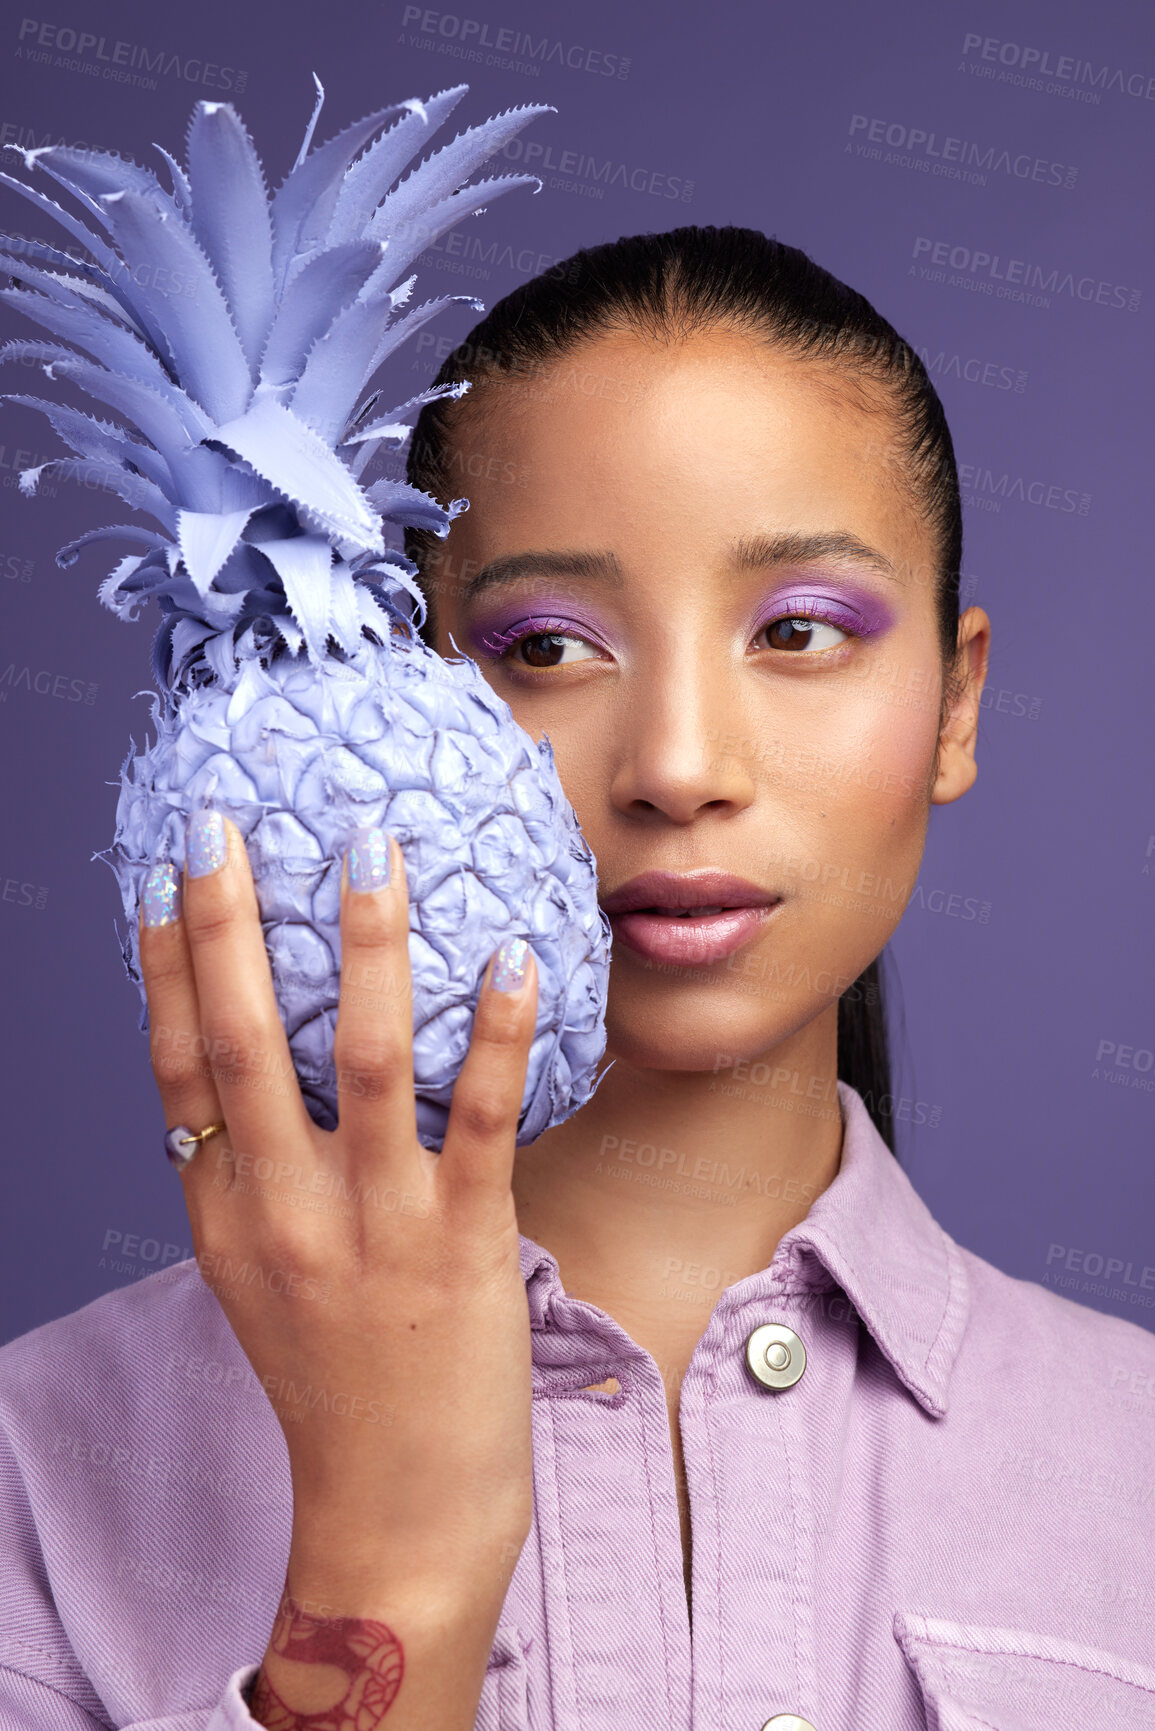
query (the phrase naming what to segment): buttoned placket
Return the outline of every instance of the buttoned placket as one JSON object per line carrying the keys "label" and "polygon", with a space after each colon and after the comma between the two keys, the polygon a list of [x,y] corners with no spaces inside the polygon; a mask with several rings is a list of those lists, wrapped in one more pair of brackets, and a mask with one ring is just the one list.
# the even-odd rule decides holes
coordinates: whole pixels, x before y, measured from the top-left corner
{"label": "buttoned placket", "polygon": [[[773,1265],[723,1291],[689,1361],[681,1390],[680,1422],[691,1518],[693,1623],[688,1613],[666,1396],[658,1364],[605,1311],[563,1293],[553,1260],[543,1253],[527,1284],[533,1326],[535,1522],[537,1555],[519,1563],[520,1592],[538,1590],[548,1636],[552,1726],[558,1731],[718,1731],[821,1731],[817,1639],[817,1532],[837,1469],[837,1435],[846,1424],[856,1363],[857,1322],[851,1305],[828,1303],[832,1283],[812,1255],[783,1243]],[[621,1385],[615,1394],[588,1388],[611,1377]]]}

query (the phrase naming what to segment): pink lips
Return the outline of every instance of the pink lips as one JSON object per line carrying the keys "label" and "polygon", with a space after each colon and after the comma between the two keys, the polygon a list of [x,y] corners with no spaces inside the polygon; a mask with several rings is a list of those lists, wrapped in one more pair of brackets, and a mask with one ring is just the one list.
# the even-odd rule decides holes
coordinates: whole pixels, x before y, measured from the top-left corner
{"label": "pink lips", "polygon": [[[751,939],[762,926],[782,897],[725,872],[705,869],[687,874],[658,871],[643,872],[602,899],[602,906],[610,917],[614,938],[649,961],[690,965],[698,965],[721,959]],[[688,908],[714,911],[679,913]]]}

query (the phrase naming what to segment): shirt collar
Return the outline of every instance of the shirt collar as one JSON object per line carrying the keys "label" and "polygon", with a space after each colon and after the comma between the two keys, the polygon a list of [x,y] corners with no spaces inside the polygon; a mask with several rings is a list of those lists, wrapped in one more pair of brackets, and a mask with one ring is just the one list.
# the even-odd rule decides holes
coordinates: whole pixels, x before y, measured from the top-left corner
{"label": "shirt collar", "polygon": [[960,1249],[934,1218],[876,1128],[860,1095],[840,1080],[838,1090],[844,1125],[842,1156],[837,1178],[818,1197],[805,1218],[781,1239],[770,1270],[784,1266],[813,1291],[835,1282],[845,1292],[895,1373],[928,1413],[939,1417],[946,1412],[949,1379],[967,1321],[970,1286]]}
{"label": "shirt collar", "polygon": [[[840,1286],[901,1382],[928,1413],[938,1418],[946,1412],[949,1377],[966,1326],[970,1289],[960,1248],[936,1222],[873,1123],[859,1093],[840,1080],[838,1092],[844,1127],[840,1168],[833,1182],[818,1196],[804,1219],[781,1238],[770,1265],[725,1289],[716,1309],[734,1308],[756,1298],[817,1293]],[[538,1243],[520,1235],[521,1270],[527,1286],[532,1326],[542,1328],[553,1300],[563,1296],[556,1259]]]}

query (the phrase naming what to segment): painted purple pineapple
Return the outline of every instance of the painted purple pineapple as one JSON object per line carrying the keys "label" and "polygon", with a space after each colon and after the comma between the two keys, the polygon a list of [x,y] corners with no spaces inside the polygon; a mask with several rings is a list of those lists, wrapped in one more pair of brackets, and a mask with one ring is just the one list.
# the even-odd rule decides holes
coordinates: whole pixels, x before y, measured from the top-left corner
{"label": "painted purple pineapple", "polygon": [[[464,183],[544,106],[524,105],[467,130],[400,177],[468,86],[380,110],[314,148],[321,87],[293,170],[270,197],[255,147],[230,104],[198,102],[189,129],[186,169],[167,154],[171,193],[149,171],[115,155],[52,146],[22,152],[26,168],[44,170],[79,200],[83,220],[7,174],[0,178],[62,224],[78,247],[6,240],[1,296],[62,341],[10,341],[0,358],[39,363],[115,412],[110,422],[25,394],[76,454],[22,473],[21,490],[33,494],[43,470],[99,481],[161,525],[97,527],[57,554],[66,567],[92,542],[117,538],[134,546],[99,587],[100,600],[126,620],[151,596],[163,614],[153,649],[155,742],[122,766],[115,839],[109,851],[128,921],[124,963],[139,987],[137,916],[144,876],[157,858],[183,866],[186,815],[205,803],[224,809],[247,837],[280,1008],[310,1111],[324,1128],[337,1122],[331,1057],[338,991],[340,858],[354,828],[383,823],[402,843],[409,880],[418,1128],[424,1145],[439,1149],[486,961],[505,935],[529,938],[539,965],[539,1010],[517,1141],[528,1144],[587,1100],[604,1050],[610,927],[596,900],[596,864],[558,780],[548,740],[537,746],[468,658],[444,661],[420,641],[424,609],[413,564],[384,538],[412,524],[444,535],[467,499],[443,506],[401,478],[407,414],[443,392],[431,389],[385,411],[369,381],[410,335],[461,294],[410,306],[413,260],[443,232],[513,186],[541,182],[523,173]],[[366,485],[361,478],[379,455],[387,475]]]}

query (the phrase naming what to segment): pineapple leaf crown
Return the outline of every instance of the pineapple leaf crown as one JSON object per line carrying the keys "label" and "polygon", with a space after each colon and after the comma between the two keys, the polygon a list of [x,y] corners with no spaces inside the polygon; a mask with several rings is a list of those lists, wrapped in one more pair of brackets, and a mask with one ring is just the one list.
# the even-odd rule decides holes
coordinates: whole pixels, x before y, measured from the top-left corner
{"label": "pineapple leaf crown", "polygon": [[184,168],[160,145],[172,191],[149,170],[113,153],[52,145],[20,150],[27,170],[42,169],[77,199],[83,219],[8,173],[0,179],[65,228],[80,250],[0,234],[0,295],[62,342],[14,340],[0,348],[0,359],[41,366],[49,379],[66,379],[120,418],[111,422],[29,394],[6,398],[41,411],[75,454],[21,471],[20,491],[33,495],[44,472],[105,486],[162,528],[123,524],[95,528],[60,550],[56,562],[67,569],[89,543],[119,538],[143,549],[123,557],[99,588],[100,600],[124,619],[154,596],[163,615],[153,648],[154,673],[165,689],[193,664],[223,678],[242,656],[281,644],[317,663],[333,650],[354,654],[368,632],[383,641],[426,617],[415,564],[385,541],[386,523],[444,534],[468,500],[438,501],[394,475],[365,485],[361,478],[378,452],[399,454],[413,429],[402,417],[437,397],[462,395],[469,381],[428,389],[387,410],[370,381],[398,347],[448,304],[484,305],[470,295],[448,295],[412,305],[412,261],[445,231],[517,184],[543,185],[529,173],[469,178],[548,104],[522,104],[468,129],[404,173],[469,88],[464,84],[375,111],[318,146],[313,144],[325,91],[315,75],[316,102],[294,165],[271,197],[253,142],[231,104],[201,101],[192,110]]}

